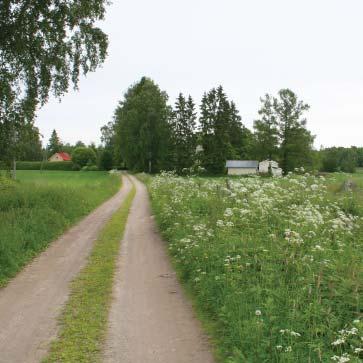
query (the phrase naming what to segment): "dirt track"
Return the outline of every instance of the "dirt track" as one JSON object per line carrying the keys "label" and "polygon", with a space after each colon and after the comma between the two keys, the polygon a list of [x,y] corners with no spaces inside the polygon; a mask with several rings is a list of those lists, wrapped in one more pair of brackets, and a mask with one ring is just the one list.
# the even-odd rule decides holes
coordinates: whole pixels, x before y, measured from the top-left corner
{"label": "dirt track", "polygon": [[69,294],[69,283],[77,274],[84,265],[95,240],[99,232],[105,223],[118,208],[132,186],[130,181],[124,177],[122,189],[113,197],[98,208],[78,224],[67,232],[60,238],[51,244],[49,248],[37,258],[4,288],[0,290],[0,363],[27,363],[40,362],[46,353],[50,341],[57,334],[57,324],[56,319]]}
{"label": "dirt track", "polygon": [[143,184],[131,177],[136,187],[137,192],[129,215],[124,238],[121,245],[121,252],[118,263],[118,269],[115,279],[113,302],[111,309],[108,335],[104,357],[106,363],[210,363],[214,361],[206,338],[202,333],[199,324],[193,315],[191,306],[185,298],[169,262],[165,250],[166,246],[160,238],[151,215],[147,191]]}

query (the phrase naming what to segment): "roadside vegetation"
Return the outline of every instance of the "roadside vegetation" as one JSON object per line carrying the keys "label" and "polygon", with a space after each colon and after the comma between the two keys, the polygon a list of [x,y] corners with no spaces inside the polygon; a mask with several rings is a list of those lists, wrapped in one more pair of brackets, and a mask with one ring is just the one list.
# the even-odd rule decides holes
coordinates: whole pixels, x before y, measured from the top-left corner
{"label": "roadside vegetation", "polygon": [[28,262],[41,251],[47,247],[50,242],[60,235],[73,224],[115,193],[120,187],[120,177],[102,172],[92,172],[86,173],[78,172],[42,171],[17,171],[18,181],[14,182],[6,178],[0,178],[0,286],[4,284],[13,276]]}
{"label": "roadside vegetation", "polygon": [[292,175],[278,179],[254,177],[250,178],[181,178],[171,174],[163,174],[152,178],[146,178],[152,198],[153,209],[162,233],[169,244],[170,253],[180,278],[190,292],[201,315],[205,317],[215,340],[220,360],[227,363],[254,362],[362,362],[363,356],[363,202],[356,198],[363,195],[363,176],[356,173],[354,191],[345,191],[341,187],[344,180],[351,176],[340,174],[332,175],[327,178],[307,175]]}
{"label": "roadside vegetation", "polygon": [[82,363],[100,362],[101,358],[102,347],[107,329],[108,314],[110,305],[114,273],[116,266],[116,262],[130,207],[135,194],[135,186],[131,191],[120,208],[102,230],[85,267],[71,285],[71,296],[64,309],[63,313],[60,318],[61,330],[58,338],[52,343],[49,355],[43,362],[47,363],[53,362]]}

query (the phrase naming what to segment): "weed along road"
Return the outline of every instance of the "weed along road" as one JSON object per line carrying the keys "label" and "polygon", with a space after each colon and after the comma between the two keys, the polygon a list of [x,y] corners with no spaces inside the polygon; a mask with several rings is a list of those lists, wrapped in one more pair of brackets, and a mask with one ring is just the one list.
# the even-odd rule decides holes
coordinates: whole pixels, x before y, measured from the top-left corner
{"label": "weed along road", "polygon": [[193,314],[191,305],[184,296],[169,262],[164,242],[160,238],[151,215],[147,191],[144,185],[133,177],[131,177],[136,187],[136,195],[131,208],[121,249],[115,281],[112,304],[109,319],[109,327],[104,356],[104,361],[108,363],[209,363],[213,361],[208,342]]}
{"label": "weed along road", "polygon": [[38,257],[20,273],[4,288],[0,290],[0,363],[31,363],[40,362],[47,352],[50,342],[57,334],[57,318],[64,304],[67,300],[69,292],[69,284],[85,264],[94,242],[105,223],[119,207],[131,189],[131,183],[127,177],[123,177],[123,185],[120,191],[114,196],[99,207],[74,227],[57,240],[52,243],[49,248]]}

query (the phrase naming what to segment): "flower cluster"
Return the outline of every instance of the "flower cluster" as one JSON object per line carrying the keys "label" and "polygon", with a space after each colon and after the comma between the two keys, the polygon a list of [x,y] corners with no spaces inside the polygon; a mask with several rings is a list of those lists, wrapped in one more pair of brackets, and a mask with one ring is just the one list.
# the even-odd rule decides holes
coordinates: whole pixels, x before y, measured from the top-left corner
{"label": "flower cluster", "polygon": [[361,302],[363,266],[363,220],[345,208],[349,201],[337,199],[329,190],[329,186],[335,180],[311,176],[299,169],[300,176],[292,175],[282,178],[232,178],[227,180],[219,178],[178,177],[169,173],[154,177],[150,185],[153,207],[162,232],[169,243],[169,250],[182,279],[191,285],[201,306],[210,312],[226,330],[225,339],[232,339],[225,345],[230,347],[232,341],[236,352],[243,352],[251,362],[268,361],[275,362],[279,355],[289,356],[288,361],[342,361],[361,358],[361,348],[355,340],[354,327],[340,333],[332,343],[332,337],[348,319],[354,320],[353,312],[363,310]]}

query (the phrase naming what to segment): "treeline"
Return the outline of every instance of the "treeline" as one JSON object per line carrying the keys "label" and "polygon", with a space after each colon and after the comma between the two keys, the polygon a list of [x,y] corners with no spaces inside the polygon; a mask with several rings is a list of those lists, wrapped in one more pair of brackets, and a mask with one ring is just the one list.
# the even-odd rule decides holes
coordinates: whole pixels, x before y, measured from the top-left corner
{"label": "treeline", "polygon": [[328,148],[320,150],[320,170],[327,172],[341,172],[354,173],[357,167],[363,168],[363,147],[353,147],[355,146],[349,148],[337,147]]}
{"label": "treeline", "polygon": [[83,170],[87,171],[104,170],[112,170],[113,162],[112,154],[101,145],[97,146],[94,142],[87,146],[82,141],[78,141],[73,145],[69,143],[63,143],[60,139],[55,129],[53,131],[46,148],[44,151],[45,159],[46,161],[49,157],[58,152],[66,152],[72,157],[72,170]]}
{"label": "treeline", "polygon": [[[96,146],[95,142],[88,145],[79,140],[75,144],[65,143],[62,142],[56,130],[53,131],[47,145],[43,149],[38,128],[30,124],[25,128],[21,128],[22,132],[16,143],[16,151],[13,147],[13,153],[6,158],[0,159],[4,165],[9,167],[10,163],[16,161],[16,168],[20,170],[86,170],[90,171],[97,170],[110,170],[113,166],[113,159],[112,154],[101,145]],[[71,157],[73,161],[67,161],[54,163],[46,161],[57,152],[67,152]]]}
{"label": "treeline", "polygon": [[202,169],[211,174],[222,174],[225,170],[226,159],[251,159],[262,160],[268,158],[278,160],[285,172],[301,166],[313,169],[314,165],[313,145],[314,137],[306,128],[306,121],[303,116],[309,106],[303,102],[289,89],[282,89],[276,97],[268,95],[261,99],[260,118],[255,121],[253,132],[243,125],[239,112],[234,102],[230,100],[221,86],[212,89],[204,94],[198,112],[192,97],[180,94],[173,107],[168,105],[168,96],[150,79],[145,77],[129,88],[115,110],[114,119],[101,129],[104,146],[113,156],[113,165],[118,166],[123,165],[134,171],[155,172],[162,170],[176,170],[179,174]]}

